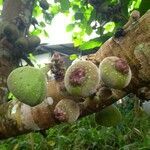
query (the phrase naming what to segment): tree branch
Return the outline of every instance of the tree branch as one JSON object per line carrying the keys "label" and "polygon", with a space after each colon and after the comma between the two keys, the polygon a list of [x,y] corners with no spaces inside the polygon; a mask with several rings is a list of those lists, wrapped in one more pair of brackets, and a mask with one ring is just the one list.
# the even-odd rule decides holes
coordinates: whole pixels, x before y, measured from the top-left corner
{"label": "tree branch", "polygon": [[[130,66],[132,71],[132,79],[131,83],[127,87],[120,91],[118,90],[111,89],[111,96],[106,95],[109,93],[102,92],[100,96],[102,97],[100,102],[93,100],[89,100],[95,97],[87,97],[83,102],[79,100],[78,104],[80,108],[80,117],[96,112],[101,110],[107,106],[110,105],[127,94],[132,92],[137,94],[139,88],[146,87],[149,89],[150,77],[150,57],[149,53],[150,29],[149,25],[150,23],[150,10],[145,15],[138,20],[135,24],[131,24],[128,28],[127,32],[125,36],[120,38],[112,38],[107,41],[103,45],[98,52],[94,54],[86,57],[90,60],[98,64],[107,56],[117,56],[126,59]],[[50,81],[47,86],[47,99],[42,103],[34,107],[30,107],[16,100],[2,105],[0,107],[0,139],[8,138],[9,137],[14,136],[33,131],[46,129],[60,123],[54,118],[54,110],[56,105],[60,100],[64,98],[68,98],[74,100],[79,97],[72,97],[71,95],[67,95],[61,88],[61,83],[54,81]],[[101,85],[100,89],[104,87]]]}

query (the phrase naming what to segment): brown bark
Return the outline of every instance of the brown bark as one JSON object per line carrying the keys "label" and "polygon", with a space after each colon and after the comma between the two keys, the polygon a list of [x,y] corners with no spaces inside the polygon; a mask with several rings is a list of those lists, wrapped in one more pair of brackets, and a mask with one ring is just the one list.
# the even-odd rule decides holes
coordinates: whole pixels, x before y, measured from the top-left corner
{"label": "brown bark", "polygon": [[127,31],[126,35],[124,37],[116,38],[112,37],[102,45],[98,52],[89,56],[88,55],[88,59],[93,61],[97,63],[98,65],[105,57],[112,56],[117,56],[125,59],[128,63],[131,68],[132,72],[132,80],[130,84],[125,90],[129,92],[132,92],[137,94],[137,90],[142,87],[149,86],[150,80],[150,30],[150,11],[148,11],[145,15],[141,17],[138,21],[133,24],[132,24],[126,29]]}
{"label": "brown bark", "polygon": [[[108,98],[104,99],[102,98],[100,104],[99,102],[88,100],[92,97],[86,98],[84,102],[80,102],[79,104],[81,111],[80,117],[99,111],[109,105],[110,105],[120,98],[127,94],[131,92],[137,94],[139,88],[147,87],[149,91],[150,75],[150,43],[149,45],[150,39],[150,11],[149,11],[135,23],[128,27],[127,32],[125,36],[117,39],[115,38],[111,38],[103,44],[103,45],[97,53],[86,57],[98,64],[107,56],[117,56],[126,59],[130,66],[132,71],[132,80],[129,86],[122,90],[121,91],[117,90],[112,90],[112,98],[114,99]],[[2,105],[0,107],[0,139],[8,138],[9,137],[19,135],[21,134],[39,130],[46,129],[53,126],[58,123],[54,116],[53,112],[56,104],[63,98],[66,97],[75,100],[79,98],[70,96],[64,94],[64,91],[61,91],[61,84],[55,81],[48,82],[47,99],[41,104],[34,107],[30,107],[16,100]]]}

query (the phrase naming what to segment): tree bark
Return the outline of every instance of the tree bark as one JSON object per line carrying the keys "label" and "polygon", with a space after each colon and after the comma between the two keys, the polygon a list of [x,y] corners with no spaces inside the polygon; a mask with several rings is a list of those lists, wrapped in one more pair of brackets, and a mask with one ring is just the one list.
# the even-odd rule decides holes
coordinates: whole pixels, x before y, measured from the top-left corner
{"label": "tree bark", "polygon": [[[149,90],[150,78],[150,10],[145,15],[140,18],[136,23],[132,24],[128,27],[127,32],[125,36],[120,38],[111,38],[103,44],[99,51],[92,55],[87,56],[87,59],[94,62],[98,65],[105,57],[112,56],[117,56],[126,59],[130,66],[132,71],[132,80],[130,84],[124,89],[120,91],[118,90],[113,90],[112,96],[113,98],[104,99],[99,103],[93,102],[89,100],[91,97],[87,98],[84,102],[79,102],[80,110],[81,113],[80,116],[81,117],[101,110],[107,106],[110,105],[127,94],[132,92],[138,95],[138,89],[146,86]],[[0,105],[0,139],[2,139],[30,132],[35,131],[46,129],[60,123],[54,118],[54,109],[56,105],[61,99],[65,98],[69,98],[75,100],[76,98],[69,95],[65,95],[61,89],[61,83],[54,81],[50,81],[47,86],[47,98],[40,104],[34,107],[31,107],[20,102],[16,100]],[[12,60],[10,61],[6,60],[10,63],[8,65],[11,69],[4,75],[5,79],[12,69],[15,65],[11,66]],[[20,5],[27,6],[23,4],[30,1],[21,1]],[[10,15],[3,15],[5,18],[12,19],[8,17]],[[31,12],[28,16],[28,18],[31,17]],[[7,2],[10,4],[8,0],[6,0],[5,3]],[[7,9],[6,5],[3,10]],[[3,69],[7,67],[3,66]],[[12,1],[18,2],[17,0]],[[32,7],[27,7],[30,9]],[[0,69],[0,74],[2,71]]]}

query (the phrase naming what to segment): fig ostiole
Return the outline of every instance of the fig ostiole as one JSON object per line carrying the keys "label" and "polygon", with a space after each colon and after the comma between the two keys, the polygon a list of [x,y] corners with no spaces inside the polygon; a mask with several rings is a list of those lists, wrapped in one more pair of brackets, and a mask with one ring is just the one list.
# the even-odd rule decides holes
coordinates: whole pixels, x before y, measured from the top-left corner
{"label": "fig ostiole", "polygon": [[67,91],[72,95],[80,96],[85,97],[86,97],[94,93],[97,89],[99,85],[100,81],[100,76],[99,71],[96,65],[93,63],[89,61],[83,60],[78,60],[69,67],[66,71],[64,79],[65,86]]}
{"label": "fig ostiole", "polygon": [[54,112],[54,117],[60,122],[66,122],[71,123],[77,120],[80,114],[80,108],[78,104],[74,101],[70,99],[63,99],[59,101],[55,107]]}

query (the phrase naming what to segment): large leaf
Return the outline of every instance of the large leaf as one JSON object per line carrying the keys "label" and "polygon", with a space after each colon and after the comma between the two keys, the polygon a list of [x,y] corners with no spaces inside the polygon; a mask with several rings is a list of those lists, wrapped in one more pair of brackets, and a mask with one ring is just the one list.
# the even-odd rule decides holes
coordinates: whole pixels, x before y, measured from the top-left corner
{"label": "large leaf", "polygon": [[150,8],[150,0],[142,0],[141,5],[140,4],[139,10],[142,16],[148,9],[149,11]]}
{"label": "large leaf", "polygon": [[75,26],[75,24],[68,24],[66,28],[66,31],[69,32],[73,30]]}
{"label": "large leaf", "polygon": [[76,14],[75,12],[74,18],[75,16],[75,20],[81,20],[85,17],[84,16],[82,12],[77,12]]}
{"label": "large leaf", "polygon": [[104,34],[109,33],[107,32],[112,32],[113,31],[115,27],[115,23],[113,22],[109,22],[107,23],[103,26],[105,30],[104,29]]}
{"label": "large leaf", "polygon": [[80,50],[90,50],[96,47],[99,47],[102,43],[99,41],[95,40],[91,40],[87,42],[86,42],[79,46]]}
{"label": "large leaf", "polygon": [[120,0],[122,8],[122,15],[127,18],[128,18],[128,6],[130,2],[130,0]]}

